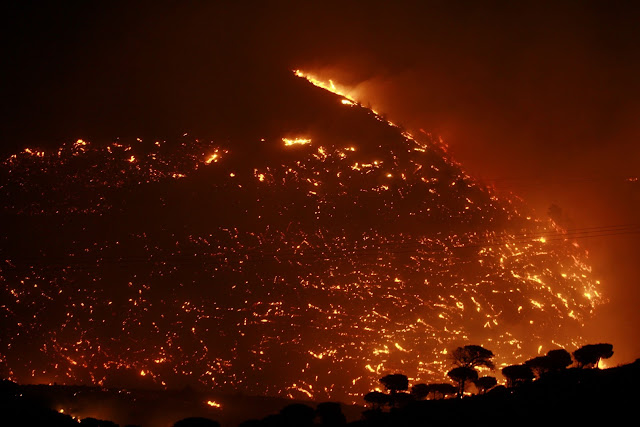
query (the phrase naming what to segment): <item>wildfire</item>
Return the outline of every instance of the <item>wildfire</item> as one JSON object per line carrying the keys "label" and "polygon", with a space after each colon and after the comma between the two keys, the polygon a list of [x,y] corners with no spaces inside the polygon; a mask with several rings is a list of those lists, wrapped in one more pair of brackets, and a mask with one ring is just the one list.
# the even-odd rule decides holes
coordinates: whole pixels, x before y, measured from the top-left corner
{"label": "wildfire", "polygon": [[346,89],[341,89],[336,86],[332,80],[328,80],[328,82],[322,81],[311,75],[300,70],[293,70],[294,74],[298,77],[303,78],[307,80],[314,85],[328,91],[346,98],[347,99],[340,101],[344,104],[349,105],[354,105],[358,103],[348,94]]}
{"label": "wildfire", "polygon": [[221,404],[217,402],[212,400],[208,400],[206,403],[208,406],[216,408],[221,408],[222,406]]}
{"label": "wildfire", "polygon": [[[124,373],[134,379],[170,387],[187,377],[221,390],[320,399],[360,400],[362,393],[374,389],[381,374],[402,371],[418,381],[442,381],[448,366],[448,350],[470,339],[493,350],[502,363],[515,363],[553,346],[577,347],[579,327],[603,299],[583,251],[575,237],[536,217],[518,201],[501,198],[477,183],[449,159],[439,140],[420,141],[344,95],[333,82],[322,83],[297,70],[296,75],[344,97],[335,101],[340,113],[368,126],[345,135],[313,135],[313,149],[290,150],[290,154],[257,141],[266,156],[241,158],[234,140],[223,143],[182,139],[164,142],[122,141],[100,144],[78,140],[53,151],[23,150],[4,161],[0,168],[2,211],[9,222],[0,231],[7,248],[1,268],[3,333],[0,342],[0,364],[20,380],[41,372],[60,382],[105,384]],[[293,134],[292,128],[277,130],[285,147],[312,144],[310,136]],[[26,348],[35,355],[31,361],[22,357]],[[219,409],[219,403],[209,399],[205,404]]]}

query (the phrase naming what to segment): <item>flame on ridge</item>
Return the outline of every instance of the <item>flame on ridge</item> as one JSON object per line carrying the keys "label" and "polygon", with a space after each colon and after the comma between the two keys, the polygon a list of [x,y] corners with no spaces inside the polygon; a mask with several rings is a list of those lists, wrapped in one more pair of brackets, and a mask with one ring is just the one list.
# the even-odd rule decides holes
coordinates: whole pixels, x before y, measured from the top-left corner
{"label": "flame on ridge", "polygon": [[[306,73],[298,69],[295,70],[293,70],[295,75],[299,77],[307,80],[314,85],[321,88],[343,97],[350,101],[350,106],[358,102],[346,91],[336,86],[332,79],[327,82],[322,81],[308,73]],[[342,104],[348,104],[343,99]]]}

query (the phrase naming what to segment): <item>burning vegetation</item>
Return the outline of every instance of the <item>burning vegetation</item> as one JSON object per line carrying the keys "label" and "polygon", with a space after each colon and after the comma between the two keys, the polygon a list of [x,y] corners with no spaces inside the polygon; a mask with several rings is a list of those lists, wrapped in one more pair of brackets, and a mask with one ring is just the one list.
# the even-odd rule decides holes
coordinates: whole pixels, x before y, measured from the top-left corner
{"label": "burning vegetation", "polygon": [[[386,373],[402,371],[414,382],[442,381],[449,367],[447,350],[469,340],[487,345],[503,358],[495,362],[502,366],[537,355],[544,348],[578,346],[581,323],[602,299],[584,253],[573,234],[537,217],[519,200],[500,197],[467,175],[449,158],[440,142],[425,135],[415,137],[344,95],[324,92],[291,75],[300,89],[293,103],[299,115],[284,118],[255,136],[203,141],[185,135],[178,141],[120,141],[99,144],[80,140],[53,151],[27,149],[4,160],[0,172],[3,224],[2,287],[0,361],[7,377],[22,382],[160,385],[166,387],[198,381],[207,387],[300,398],[359,400]],[[322,126],[309,124],[317,115],[316,101],[322,106]],[[329,90],[336,86],[310,82]]]}

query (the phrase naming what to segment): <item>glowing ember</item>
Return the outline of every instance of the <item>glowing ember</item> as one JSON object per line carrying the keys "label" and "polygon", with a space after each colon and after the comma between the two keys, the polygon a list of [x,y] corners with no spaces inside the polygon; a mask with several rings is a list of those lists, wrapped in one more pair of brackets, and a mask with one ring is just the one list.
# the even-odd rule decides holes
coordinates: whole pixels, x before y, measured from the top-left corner
{"label": "glowing ember", "polygon": [[212,400],[208,400],[206,403],[208,404],[206,405],[216,408],[221,408],[222,406],[221,404],[217,402]]}
{"label": "glowing ember", "polygon": [[[578,347],[580,326],[602,299],[578,240],[581,234],[559,229],[551,222],[539,220],[519,201],[500,198],[468,176],[447,156],[440,141],[420,141],[359,104],[344,108],[336,96],[335,108],[348,125],[313,132],[313,149],[294,150],[283,147],[310,144],[309,137],[283,138],[284,145],[259,142],[245,150],[242,141],[206,142],[185,139],[159,144],[137,141],[102,144],[77,141],[53,151],[24,150],[5,160],[0,167],[0,195],[5,223],[0,232],[4,249],[1,267],[3,333],[0,337],[0,365],[11,378],[24,382],[155,384],[168,387],[184,383],[185,377],[220,390],[307,398],[361,401],[362,393],[375,389],[382,374],[401,371],[419,382],[441,382],[449,365],[447,350],[471,342],[490,348],[498,357],[497,364],[518,362],[557,346]],[[277,129],[275,135],[296,135],[300,128],[292,117],[290,129]]]}
{"label": "glowing ember", "polygon": [[286,138],[282,138],[282,140],[285,144],[285,146],[300,145],[304,145],[309,144],[311,143],[311,139],[307,138],[296,138],[292,139]]}
{"label": "glowing ember", "polygon": [[220,157],[218,152],[214,152],[214,153],[208,156],[207,157],[204,162],[204,163],[208,165],[219,160],[219,156]]}

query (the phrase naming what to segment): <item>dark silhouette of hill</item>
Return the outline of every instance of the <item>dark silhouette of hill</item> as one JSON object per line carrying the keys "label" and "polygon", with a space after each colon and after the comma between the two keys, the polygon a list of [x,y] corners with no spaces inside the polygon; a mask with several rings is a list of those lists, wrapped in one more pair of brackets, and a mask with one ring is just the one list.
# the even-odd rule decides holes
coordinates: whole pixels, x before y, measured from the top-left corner
{"label": "dark silhouette of hill", "polygon": [[485,394],[456,399],[418,401],[412,402],[402,408],[392,408],[390,412],[368,411],[366,420],[351,424],[365,426],[415,426],[422,425],[445,426],[466,426],[471,425],[488,426],[535,425],[618,425],[636,418],[635,404],[640,396],[637,385],[640,380],[640,360],[631,364],[603,370],[573,368],[548,374],[536,381],[512,388],[497,387]]}
{"label": "dark silhouette of hill", "polygon": [[[134,421],[144,426],[165,425],[174,421],[185,420],[185,425],[192,423],[208,423],[205,419],[220,421],[223,426],[240,425],[244,427],[276,426],[347,425],[343,412],[349,413],[350,426],[446,426],[575,425],[617,425],[634,418],[635,404],[640,396],[637,386],[640,376],[640,360],[630,364],[602,370],[573,368],[547,374],[535,381],[511,388],[497,387],[485,394],[456,398],[414,401],[407,401],[388,410],[367,410],[362,413],[362,419],[355,421],[354,408],[330,402],[319,404],[316,409],[307,403],[292,403],[282,399],[250,398],[227,396],[217,398],[228,406],[244,401],[242,410],[231,416],[223,410],[216,412],[202,411],[201,396],[187,390],[179,392],[129,391],[105,390],[87,387],[49,386],[21,386],[4,380],[0,388],[4,426],[25,425],[77,426],[79,419],[72,418],[74,407],[84,406],[86,412],[103,413],[106,405],[116,415],[115,405],[107,403],[112,399],[131,400],[130,411],[135,405],[139,414],[131,413],[125,416],[121,407],[119,418],[125,422]],[[114,423],[105,417],[101,420],[83,418],[83,425],[110,426]],[[71,415],[63,413],[58,409],[63,404],[68,407]]]}
{"label": "dark silhouette of hill", "polygon": [[[0,389],[1,411],[2,417],[7,423],[0,422],[4,426],[32,425],[77,426],[79,421],[89,418],[104,420],[107,427],[106,422],[112,422],[122,425],[137,425],[145,427],[165,426],[189,418],[204,418],[217,421],[224,427],[236,426],[252,418],[258,420],[278,413],[285,407],[296,405],[316,404],[312,402],[298,402],[283,398],[205,393],[189,388],[168,391],[108,389],[97,387],[46,385],[20,385],[7,381],[2,381]],[[346,415],[345,422],[359,419],[363,406],[342,405],[326,402],[318,404],[318,420],[326,419],[330,424]],[[206,401],[214,401],[222,407],[210,407]],[[313,418],[317,417],[312,407]]]}

